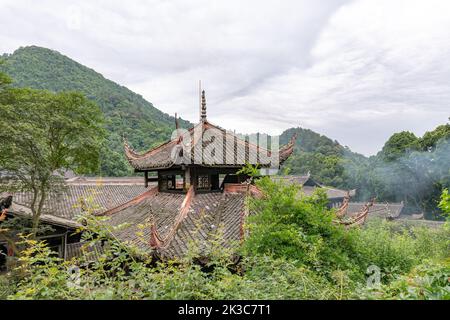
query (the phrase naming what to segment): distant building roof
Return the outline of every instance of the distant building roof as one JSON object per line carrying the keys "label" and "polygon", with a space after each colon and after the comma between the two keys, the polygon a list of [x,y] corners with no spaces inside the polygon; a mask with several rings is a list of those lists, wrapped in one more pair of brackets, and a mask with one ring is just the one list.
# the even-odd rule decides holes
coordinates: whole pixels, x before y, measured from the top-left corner
{"label": "distant building roof", "polygon": [[313,180],[310,176],[310,174],[306,174],[308,175],[298,175],[278,176],[271,176],[271,179],[275,181],[282,181],[288,183],[298,184],[302,186],[306,185],[315,186],[320,186],[318,183]]}
{"label": "distant building roof", "polygon": [[[368,218],[374,217],[378,217],[388,219],[398,218],[401,213],[403,209],[404,205],[403,203],[375,203],[369,210]],[[347,211],[347,215],[351,217],[361,211],[365,204],[361,202],[350,202]]]}
{"label": "distant building roof", "polygon": [[[94,211],[99,212],[107,210],[116,207],[125,202],[148,190],[144,187],[142,179],[133,183],[128,180],[121,182],[120,179],[115,178],[109,183],[105,179],[101,182],[91,180],[84,183],[80,182],[76,183],[68,183],[66,187],[56,192],[52,192],[44,205],[44,214],[72,220],[88,206],[94,205]],[[16,205],[26,207],[30,207],[33,195],[29,192],[17,192],[13,194],[13,200]]]}
{"label": "distant building roof", "polygon": [[350,196],[354,196],[356,191],[352,190],[350,191],[337,189],[329,187],[321,186],[316,187],[306,186],[302,186],[302,191],[305,195],[310,196],[314,193],[314,191],[318,188],[322,189],[327,195],[328,199],[338,199],[343,198],[348,194],[346,193],[350,192]]}
{"label": "distant building roof", "polygon": [[405,227],[425,227],[438,228],[443,226],[445,222],[443,221],[438,221],[422,219],[413,219],[402,217],[404,215],[402,215],[394,221],[398,223]]}

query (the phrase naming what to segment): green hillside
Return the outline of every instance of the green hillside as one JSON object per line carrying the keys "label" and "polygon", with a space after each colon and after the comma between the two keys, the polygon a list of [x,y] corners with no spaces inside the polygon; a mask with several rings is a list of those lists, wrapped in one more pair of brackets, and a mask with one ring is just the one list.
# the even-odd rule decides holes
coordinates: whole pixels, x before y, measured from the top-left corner
{"label": "green hillside", "polygon": [[[37,89],[46,89],[52,91],[78,91],[83,93],[90,99],[94,101],[100,106],[106,117],[108,134],[108,140],[102,153],[101,170],[102,175],[113,176],[131,174],[131,169],[127,163],[123,153],[122,135],[125,135],[132,145],[138,150],[142,150],[158,144],[168,139],[175,127],[174,118],[160,111],[138,94],[105,78],[95,71],[80,64],[56,51],[35,46],[21,47],[12,54],[4,54],[1,58],[6,62],[1,66],[1,70],[10,75],[14,80],[14,85],[20,87],[29,87]],[[180,125],[187,128],[190,123],[180,119]]]}
{"label": "green hillside", "polygon": [[342,188],[355,188],[356,186],[353,179],[347,175],[346,167],[352,163],[363,163],[367,162],[367,158],[362,155],[352,152],[349,148],[345,147],[325,136],[308,129],[298,128],[290,128],[282,133],[280,140],[281,145],[287,143],[294,133],[297,133],[297,140],[293,155],[288,159],[284,165],[284,169],[290,174],[305,174],[310,171],[312,177],[317,181],[326,185]]}
{"label": "green hillside", "polygon": [[[18,48],[13,54],[3,54],[2,59],[6,61],[0,68],[14,79],[14,85],[20,87],[28,87],[53,91],[80,91],[100,106],[106,117],[108,134],[108,141],[102,153],[101,174],[107,176],[117,176],[131,174],[132,172],[123,154],[122,141],[121,135],[125,135],[132,145],[138,150],[144,150],[160,143],[169,138],[174,127],[174,118],[160,111],[141,96],[124,87],[105,78],[100,74],[53,50],[35,46]],[[342,177],[342,167],[339,161],[344,157],[349,157],[353,159],[356,155],[336,142],[307,129],[297,128],[292,128],[285,131],[281,137],[281,144],[286,143],[295,130],[299,135],[295,154],[286,165],[292,174],[302,174],[309,171],[313,173],[314,177],[323,183],[338,186],[347,186],[348,184]],[[189,122],[180,120],[180,126],[185,127],[191,126]]]}
{"label": "green hillside", "polygon": [[[387,142],[378,155],[367,158],[350,150],[331,139],[308,129],[298,128],[290,128],[281,134],[280,145],[286,144],[296,131],[298,136],[295,152],[284,164],[283,169],[290,174],[303,174],[310,172],[314,179],[323,184],[345,189],[358,189],[357,198],[363,200],[376,196],[379,201],[403,201],[412,212],[426,212],[438,215],[437,203],[443,188],[450,187],[449,172],[450,138],[448,122],[419,138],[408,132],[395,133]],[[101,174],[105,176],[131,175],[132,171],[124,156],[121,136],[125,135],[134,147],[141,151],[154,146],[168,139],[175,126],[173,117],[160,111],[136,93],[105,78],[100,74],[55,51],[34,46],[17,49],[13,54],[0,56],[6,62],[0,65],[0,70],[10,75],[14,80],[15,86],[57,91],[80,91],[100,106],[106,117],[106,128],[108,132],[108,139],[103,149],[101,163]],[[191,126],[189,122],[180,120],[180,125],[185,128]]]}

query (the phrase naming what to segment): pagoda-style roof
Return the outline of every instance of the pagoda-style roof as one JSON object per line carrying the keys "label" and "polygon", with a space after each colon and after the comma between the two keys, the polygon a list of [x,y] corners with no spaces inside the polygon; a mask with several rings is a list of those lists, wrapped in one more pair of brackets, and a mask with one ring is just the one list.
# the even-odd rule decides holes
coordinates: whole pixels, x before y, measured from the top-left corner
{"label": "pagoda-style roof", "polygon": [[[288,144],[278,149],[278,141],[272,139],[268,143],[266,135],[256,136],[258,141],[252,141],[253,139],[242,138],[235,134],[211,123],[207,120],[205,91],[202,91],[200,120],[198,124],[187,130],[179,129],[177,119],[175,115],[176,132],[170,140],[142,154],[135,152],[125,140],[124,144],[125,154],[132,167],[137,171],[154,171],[171,168],[175,166],[183,166],[196,165],[206,167],[239,168],[247,164],[257,165],[261,168],[278,168],[292,153],[295,145],[296,135],[292,137]],[[270,150],[266,147],[270,144]]]}
{"label": "pagoda-style roof", "polygon": [[[368,218],[377,217],[387,219],[395,219],[399,217],[404,207],[403,202],[399,203],[376,203],[371,206],[368,213]],[[348,206],[347,213],[348,216],[353,216],[357,214],[357,213],[361,211],[365,204],[361,202],[350,202]]]}
{"label": "pagoda-style roof", "polygon": [[[195,126],[178,135],[174,138],[144,153],[140,154],[134,151],[126,141],[124,144],[125,154],[130,164],[135,170],[140,171],[167,169],[177,165],[189,165],[194,164],[209,167],[241,167],[247,164],[258,165],[261,167],[274,167],[273,162],[269,163],[265,163],[262,158],[276,157],[271,151],[240,137],[237,135],[218,126],[212,124],[205,119]],[[296,136],[293,136],[290,142],[279,149],[278,158],[276,162],[280,165],[292,154],[294,148]],[[217,144],[216,148],[221,150],[215,150],[211,144],[216,142],[217,137],[223,141]],[[186,150],[190,155],[185,154]],[[212,134],[215,138],[210,138]],[[217,152],[221,152],[220,156]]]}
{"label": "pagoda-style roof", "polygon": [[[96,212],[101,212],[118,206],[128,201],[141,194],[147,190],[144,185],[142,179],[126,178],[100,178],[98,179],[79,179],[79,181],[67,182],[66,186],[60,190],[52,191],[44,204],[43,211],[43,215],[53,216],[58,218],[67,219],[75,221],[77,216],[83,212],[85,206],[92,209]],[[30,208],[32,200],[32,192],[15,192],[13,195],[13,201],[16,208]],[[15,210],[18,211],[28,211],[26,210]]]}

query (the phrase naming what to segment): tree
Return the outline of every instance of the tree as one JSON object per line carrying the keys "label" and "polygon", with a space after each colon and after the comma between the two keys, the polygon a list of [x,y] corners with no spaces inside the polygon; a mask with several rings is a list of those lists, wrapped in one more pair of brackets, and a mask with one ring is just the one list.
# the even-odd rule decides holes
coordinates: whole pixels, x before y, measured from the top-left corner
{"label": "tree", "polygon": [[438,126],[437,128],[432,131],[426,132],[422,138],[421,140],[421,144],[424,151],[433,151],[438,143],[438,142],[450,138],[450,123],[446,123],[448,124]]}
{"label": "tree", "polygon": [[[88,100],[81,94],[74,92],[53,93],[41,90],[9,88],[5,82],[0,89],[0,114],[1,118],[0,141],[2,148],[0,154],[0,171],[6,172],[12,182],[8,187],[19,190],[32,192],[32,198],[31,206],[34,235],[36,232],[44,204],[50,192],[59,186],[62,181],[59,177],[67,170],[72,170],[78,173],[95,172],[99,167],[99,151],[104,137],[103,120],[102,114],[98,106]],[[1,74],[0,79],[6,77]]]}
{"label": "tree", "polygon": [[448,189],[444,189],[443,193],[442,191],[441,199],[439,204],[439,208],[445,213],[443,214],[447,214],[447,216],[450,216],[450,195]]}
{"label": "tree", "polygon": [[[15,87],[24,87],[49,90],[53,92],[59,92],[73,90],[82,93],[90,100],[99,105],[104,115],[108,143],[102,151],[101,164],[101,174],[109,176],[125,176],[134,174],[123,152],[123,142],[122,137],[126,136],[131,145],[138,151],[144,151],[167,140],[175,128],[174,117],[164,113],[159,110],[141,96],[124,87],[105,78],[100,74],[53,50],[35,46],[20,47],[12,54],[3,56],[5,63],[0,67],[0,71],[5,72],[13,78]],[[179,118],[180,127],[189,128],[192,124]],[[117,161],[112,161],[113,157]]]}
{"label": "tree", "polygon": [[393,134],[385,144],[381,152],[383,158],[388,161],[394,161],[403,156],[409,152],[420,149],[420,141],[413,133],[406,131],[401,132]]}
{"label": "tree", "polygon": [[[0,90],[4,89],[8,85],[12,82],[11,78],[7,75],[1,72],[0,73]],[[0,65],[4,63],[4,62],[0,60]]]}

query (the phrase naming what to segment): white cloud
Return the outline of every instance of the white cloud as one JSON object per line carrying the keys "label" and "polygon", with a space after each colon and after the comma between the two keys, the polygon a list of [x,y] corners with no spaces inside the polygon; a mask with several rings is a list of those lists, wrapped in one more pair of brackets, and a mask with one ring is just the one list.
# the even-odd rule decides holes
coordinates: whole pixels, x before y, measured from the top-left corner
{"label": "white cloud", "polygon": [[0,4],[0,52],[11,52],[19,46],[34,44],[55,49],[141,94],[163,111],[196,121],[198,117],[197,83],[200,78],[207,92],[209,118],[213,123],[242,132],[263,131],[277,134],[292,126],[302,126],[324,133],[357,151],[367,154],[375,153],[392,133],[401,130],[410,130],[420,134],[445,121],[450,114],[448,106],[450,67],[446,62],[450,51],[450,4],[447,0],[315,1],[132,1],[70,1],[15,1],[3,0]]}

